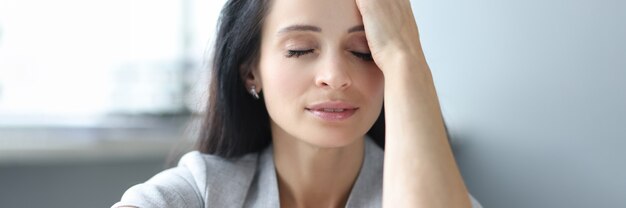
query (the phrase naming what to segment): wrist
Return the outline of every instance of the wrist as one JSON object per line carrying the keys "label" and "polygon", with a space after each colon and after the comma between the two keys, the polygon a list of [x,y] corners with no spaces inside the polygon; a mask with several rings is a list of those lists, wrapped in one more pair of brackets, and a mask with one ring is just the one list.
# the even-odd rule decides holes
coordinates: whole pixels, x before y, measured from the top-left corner
{"label": "wrist", "polygon": [[432,75],[429,67],[424,56],[419,54],[415,55],[406,53],[402,53],[393,57],[388,63],[382,71],[383,71],[384,78],[386,83],[392,83],[403,80],[410,81],[432,81]]}

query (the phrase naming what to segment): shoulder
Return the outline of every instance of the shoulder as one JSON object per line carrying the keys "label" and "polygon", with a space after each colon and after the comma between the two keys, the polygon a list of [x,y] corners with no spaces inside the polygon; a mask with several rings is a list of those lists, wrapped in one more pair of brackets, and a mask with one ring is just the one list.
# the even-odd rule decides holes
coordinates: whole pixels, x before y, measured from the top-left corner
{"label": "shoulder", "polygon": [[255,171],[258,158],[258,153],[253,153],[234,159],[227,159],[194,151],[186,154],[179,161],[178,166],[161,172],[154,176],[144,183],[136,185],[127,190],[122,197],[120,202],[116,203],[111,207],[126,206],[149,207],[204,207],[206,202],[218,198],[223,197],[228,194],[237,194],[234,192],[243,192],[247,191],[246,183],[252,179]]}
{"label": "shoulder", "polygon": [[187,172],[193,177],[193,182],[201,186],[201,189],[208,184],[215,186],[220,184],[224,179],[229,179],[245,177],[254,172],[256,168],[258,157],[258,153],[251,153],[238,158],[228,159],[213,155],[204,154],[197,151],[193,151],[184,155],[180,160],[177,169],[182,169],[182,171]]}

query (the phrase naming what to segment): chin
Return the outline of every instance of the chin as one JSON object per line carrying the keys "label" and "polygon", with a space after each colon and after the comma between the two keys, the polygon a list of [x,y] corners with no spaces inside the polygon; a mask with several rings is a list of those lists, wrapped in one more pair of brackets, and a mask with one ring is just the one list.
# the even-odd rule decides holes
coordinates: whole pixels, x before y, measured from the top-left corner
{"label": "chin", "polygon": [[321,148],[338,148],[347,146],[355,142],[359,139],[363,138],[364,134],[346,133],[327,131],[321,130],[313,133],[299,137],[306,142],[314,146]]}

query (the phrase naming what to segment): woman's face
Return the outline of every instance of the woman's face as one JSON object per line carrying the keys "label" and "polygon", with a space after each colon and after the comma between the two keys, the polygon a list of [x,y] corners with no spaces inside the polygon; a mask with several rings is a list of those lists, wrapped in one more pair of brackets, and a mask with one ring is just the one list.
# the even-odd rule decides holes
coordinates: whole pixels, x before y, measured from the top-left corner
{"label": "woman's face", "polygon": [[297,139],[318,147],[328,148],[345,146],[363,137],[379,116],[382,108],[383,98],[383,75],[371,58],[360,16],[354,0],[273,0],[263,26],[260,58],[258,68],[254,69],[255,85],[262,91],[271,120],[273,137],[279,136]]}

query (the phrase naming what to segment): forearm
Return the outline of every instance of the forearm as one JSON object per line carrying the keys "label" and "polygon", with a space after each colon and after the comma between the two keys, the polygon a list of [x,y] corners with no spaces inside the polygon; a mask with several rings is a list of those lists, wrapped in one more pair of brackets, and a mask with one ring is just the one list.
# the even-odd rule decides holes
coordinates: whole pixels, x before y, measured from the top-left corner
{"label": "forearm", "polygon": [[386,70],[385,77],[385,104],[386,136],[384,176],[383,203],[384,207],[443,207],[447,208],[456,207],[471,207],[467,192],[449,145],[445,131],[438,100],[430,71],[424,58],[409,61],[400,57],[392,70]]}

